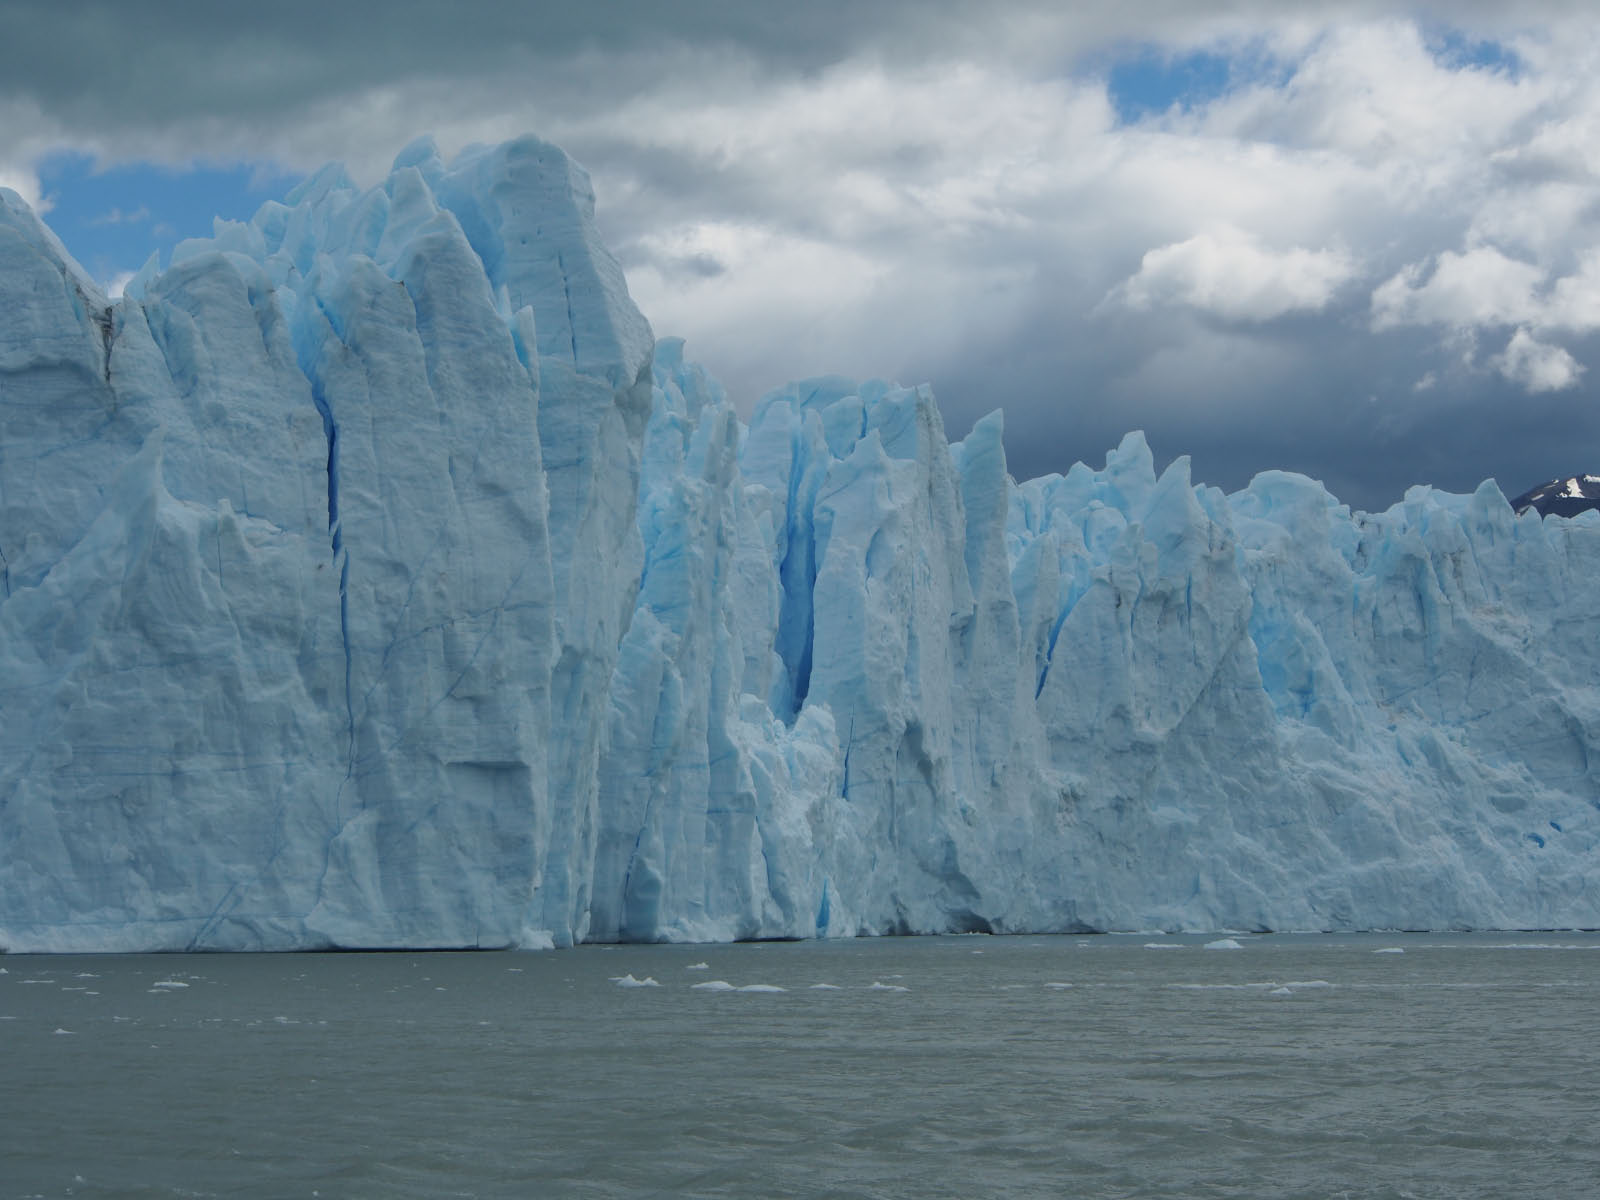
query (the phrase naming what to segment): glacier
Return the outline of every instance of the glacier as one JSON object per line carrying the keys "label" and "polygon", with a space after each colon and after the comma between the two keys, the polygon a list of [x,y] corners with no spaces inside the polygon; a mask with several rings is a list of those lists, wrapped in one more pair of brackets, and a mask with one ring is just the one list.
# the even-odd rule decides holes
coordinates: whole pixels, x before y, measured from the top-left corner
{"label": "glacier", "polygon": [[528,137],[443,159],[428,138],[406,147],[383,183],[363,189],[330,165],[286,197],[148,264],[113,303],[15,193],[0,190],[0,873],[0,948],[9,952],[536,946],[587,941],[717,940],[963,931],[1600,928],[1600,517],[1517,516],[1492,481],[1465,497],[1416,486],[1387,513],[1352,512],[1309,478],[1269,471],[1232,496],[1192,481],[1186,458],[1159,472],[1137,432],[1092,467],[1018,483],[1008,475],[998,412],[951,444],[930,390],[825,377],[771,391],[744,424],[721,387],[670,338],[657,342],[596,231],[588,176],[556,146]]}

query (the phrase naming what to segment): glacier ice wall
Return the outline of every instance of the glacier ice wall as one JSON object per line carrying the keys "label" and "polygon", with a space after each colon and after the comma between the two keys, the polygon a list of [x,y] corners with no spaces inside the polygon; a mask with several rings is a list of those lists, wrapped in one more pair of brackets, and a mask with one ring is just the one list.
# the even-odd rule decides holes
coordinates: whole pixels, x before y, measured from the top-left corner
{"label": "glacier ice wall", "polygon": [[223,222],[109,303],[17,196],[0,191],[0,732],[0,949],[41,950],[529,945],[580,940],[723,939],[959,930],[1599,927],[1600,519],[1516,518],[1492,482],[1466,497],[1416,488],[1386,514],[1351,513],[1308,478],[1269,472],[1232,497],[1192,483],[1183,458],[1158,475],[1138,433],[1092,468],[1017,484],[1007,475],[998,413],[950,445],[929,391],[822,377],[771,392],[745,426],[714,379],[651,333],[594,230],[588,178],[556,148],[529,137],[443,162],[425,138],[404,150],[384,183],[362,190],[331,166],[245,223]]}

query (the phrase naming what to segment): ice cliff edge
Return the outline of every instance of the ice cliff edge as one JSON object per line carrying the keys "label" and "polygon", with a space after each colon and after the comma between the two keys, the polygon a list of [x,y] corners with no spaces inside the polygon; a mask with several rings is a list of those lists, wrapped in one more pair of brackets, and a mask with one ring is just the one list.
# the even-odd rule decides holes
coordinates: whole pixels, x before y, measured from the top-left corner
{"label": "ice cliff edge", "polygon": [[1138,434],[1091,467],[1016,485],[1006,472],[998,413],[951,446],[929,391],[819,378],[771,392],[745,427],[714,380],[651,333],[594,230],[588,177],[559,150],[530,137],[443,161],[427,139],[407,147],[382,185],[362,190],[331,166],[244,223],[223,222],[109,303],[16,195],[0,191],[0,861],[0,947],[14,951],[532,945],[588,939],[717,939],[966,930],[1600,926],[1600,518],[1517,517],[1492,483],[1465,497],[1417,488],[1386,514],[1350,513],[1310,479],[1269,472],[1232,497],[1190,482],[1186,459],[1158,475]]}

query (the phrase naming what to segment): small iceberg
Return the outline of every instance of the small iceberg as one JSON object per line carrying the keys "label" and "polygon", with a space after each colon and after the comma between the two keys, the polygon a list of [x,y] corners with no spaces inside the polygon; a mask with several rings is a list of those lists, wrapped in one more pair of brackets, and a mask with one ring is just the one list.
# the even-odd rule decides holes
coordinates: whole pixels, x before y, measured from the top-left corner
{"label": "small iceberg", "polygon": [[659,987],[658,982],[652,977],[646,977],[642,979],[637,979],[629,973],[620,977],[610,977],[611,981],[624,988]]}
{"label": "small iceberg", "polygon": [[1272,988],[1273,984],[1268,982],[1239,984],[1231,983],[1168,983],[1166,987],[1183,990],[1204,991],[1235,991]]}
{"label": "small iceberg", "polygon": [[184,989],[190,986],[188,983],[170,979],[155,982],[151,984],[151,989]]}
{"label": "small iceberg", "polygon": [[1243,945],[1233,938],[1224,938],[1204,944],[1204,949],[1209,950],[1239,950],[1243,949]]}
{"label": "small iceberg", "polygon": [[1148,942],[1142,946],[1146,949],[1181,949],[1186,947],[1183,944],[1179,943],[1155,942]]}
{"label": "small iceberg", "polygon": [[1385,947],[1373,951],[1374,954],[1393,954],[1397,955],[1405,953],[1404,949],[1399,947]]}
{"label": "small iceberg", "polygon": [[1280,986],[1270,990],[1267,995],[1286,997],[1294,995],[1292,991],[1288,986]]}
{"label": "small iceberg", "polygon": [[721,979],[705,981],[692,985],[692,990],[698,990],[718,992],[726,992],[738,990],[730,983]]}
{"label": "small iceberg", "polygon": [[887,984],[880,981],[875,981],[866,989],[876,991],[905,992],[909,990],[907,987],[895,984]]}
{"label": "small iceberg", "polygon": [[742,986],[736,989],[742,993],[781,993],[788,990],[780,986],[759,983]]}
{"label": "small iceberg", "polygon": [[1045,988],[1059,990],[1073,988],[1073,984],[1069,982],[1046,982],[1044,985]]}
{"label": "small iceberg", "polygon": [[687,966],[684,970],[697,971],[709,969],[708,963],[701,961]]}
{"label": "small iceberg", "polygon": [[810,985],[809,990],[842,990],[839,986],[829,983],[823,982]]}

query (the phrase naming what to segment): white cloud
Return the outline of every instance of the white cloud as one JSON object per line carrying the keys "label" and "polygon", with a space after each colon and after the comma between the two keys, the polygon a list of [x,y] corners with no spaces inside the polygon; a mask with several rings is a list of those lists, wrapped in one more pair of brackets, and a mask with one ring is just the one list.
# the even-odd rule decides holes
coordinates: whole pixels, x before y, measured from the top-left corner
{"label": "white cloud", "polygon": [[1408,325],[1440,326],[1465,331],[1513,325],[1535,330],[1557,330],[1580,333],[1600,329],[1600,245],[1579,250],[1577,270],[1550,281],[1541,266],[1509,257],[1492,247],[1481,247],[1462,253],[1443,251],[1426,281],[1422,264],[1410,265],[1373,290],[1371,301],[1373,328],[1382,330]]}
{"label": "white cloud", "polygon": [[137,273],[132,271],[123,271],[115,274],[109,280],[103,281],[102,286],[108,299],[115,301],[121,298],[127,285],[132,281]]}
{"label": "white cloud", "polygon": [[53,200],[42,191],[37,164],[44,156],[70,142],[57,123],[46,115],[39,104],[23,96],[0,96],[0,185],[16,191],[41,216],[50,210]]}
{"label": "white cloud", "polygon": [[1296,311],[1318,311],[1326,307],[1339,286],[1353,276],[1356,265],[1343,251],[1292,248],[1280,251],[1269,250],[1241,230],[1225,228],[1147,251],[1137,273],[1117,288],[1114,295],[1130,308],[1144,310],[1163,305],[1185,305],[1232,321],[1263,322]]}
{"label": "white cloud", "polygon": [[147,221],[151,215],[147,206],[141,206],[135,210],[125,211],[118,207],[114,207],[110,211],[90,220],[90,225],[99,227],[141,223]]}
{"label": "white cloud", "polygon": [[41,194],[40,184],[37,173],[33,169],[0,162],[0,187],[6,187],[18,193],[25,202],[37,213],[42,215],[49,210],[48,200]]}
{"label": "white cloud", "polygon": [[1492,364],[1507,379],[1531,393],[1558,391],[1575,386],[1585,369],[1564,348],[1539,341],[1524,328],[1519,328],[1513,335],[1504,352],[1493,359]]}
{"label": "white cloud", "polygon": [[1466,327],[1527,322],[1533,320],[1539,308],[1534,292],[1546,273],[1536,265],[1509,258],[1493,247],[1481,247],[1461,253],[1446,250],[1438,256],[1432,272],[1424,281],[1422,264],[1410,265],[1373,290],[1371,299],[1373,326],[1381,330],[1409,324]]}
{"label": "white cloud", "polygon": [[1518,124],[1546,98],[1543,88],[1482,68],[1453,66],[1436,56],[1416,21],[1393,17],[1379,20],[1331,21],[1320,30],[1286,82],[1266,81],[1219,106],[1215,117],[1239,136],[1309,149],[1320,149],[1383,168],[1411,188],[1437,188],[1460,158],[1488,153],[1509,139],[1525,136]]}
{"label": "white cloud", "polygon": [[1541,324],[1547,327],[1577,332],[1586,332],[1600,328],[1600,246],[1593,246],[1583,252],[1576,271],[1557,280],[1551,289],[1541,315]]}

